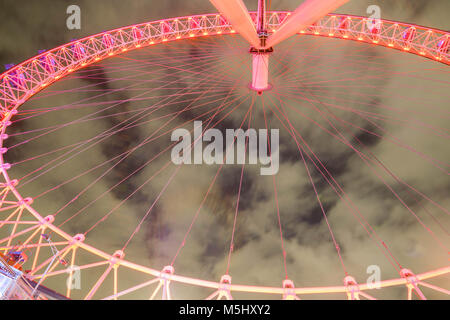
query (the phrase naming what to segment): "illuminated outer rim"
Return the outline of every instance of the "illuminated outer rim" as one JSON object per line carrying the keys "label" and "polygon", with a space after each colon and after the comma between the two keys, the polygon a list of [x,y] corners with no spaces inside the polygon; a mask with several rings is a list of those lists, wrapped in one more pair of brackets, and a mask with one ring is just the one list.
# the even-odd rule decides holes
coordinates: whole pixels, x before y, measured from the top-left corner
{"label": "illuminated outer rim", "polygon": [[[123,52],[164,42],[195,37],[236,33],[225,19],[216,13],[167,19],[125,27],[101,33],[68,43],[38,55],[12,68],[0,75],[0,102],[1,122],[0,149],[7,136],[5,132],[12,116],[17,113],[16,109],[32,96],[59,79],[88,65]],[[358,41],[387,47],[418,55],[450,65],[449,43],[450,32],[392,21],[378,20],[378,28],[369,30],[372,19],[363,17],[335,14],[329,14],[306,29],[298,33]],[[111,255],[83,242],[84,239],[73,237],[52,224],[52,217],[43,218],[16,189],[7,172],[9,165],[4,163],[3,155],[0,154],[0,170],[5,179],[0,185],[0,191],[13,192],[18,202],[9,201],[7,205],[29,211],[36,219],[34,224],[51,230],[66,240],[67,246],[59,252],[75,248],[86,250],[104,260],[96,265],[110,265],[106,273],[119,267],[131,269],[155,277],[155,281],[173,281],[222,291],[279,294],[285,298],[289,295],[325,293],[346,293],[350,299],[350,292],[366,292],[372,288],[367,284],[353,285],[346,284],[342,286],[298,288],[270,287],[239,285],[208,281],[166,273],[127,261],[116,255]],[[439,269],[416,275],[400,274],[401,278],[381,281],[378,286],[387,287],[405,285],[410,289],[424,280],[450,273],[450,265]],[[289,16],[291,12],[268,12],[268,32],[275,32],[278,26]],[[102,276],[86,298],[91,299],[103,281]],[[426,286],[450,295],[448,290],[429,285]],[[250,16],[255,20],[257,15],[253,11]],[[39,275],[35,275],[34,279],[39,279]],[[117,295],[117,283],[114,293]],[[31,270],[31,278],[35,273]]]}

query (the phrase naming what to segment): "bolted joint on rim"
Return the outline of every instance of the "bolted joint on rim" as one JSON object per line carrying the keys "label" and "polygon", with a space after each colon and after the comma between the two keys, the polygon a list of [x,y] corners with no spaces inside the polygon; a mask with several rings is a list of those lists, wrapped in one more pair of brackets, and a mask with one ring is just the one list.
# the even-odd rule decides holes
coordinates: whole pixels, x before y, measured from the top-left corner
{"label": "bolted joint on rim", "polygon": [[359,286],[354,277],[347,275],[344,279],[343,281],[345,286],[346,286],[347,294],[349,300],[359,300],[359,295],[360,291]]}
{"label": "bolted joint on rim", "polygon": [[232,277],[229,275],[223,275],[221,278],[220,283],[226,285],[232,284],[231,283]]}
{"label": "bolted joint on rim", "polygon": [[14,180],[10,180],[7,184],[7,185],[9,188],[16,187],[19,183],[20,182],[16,179],[12,179]]}
{"label": "bolted joint on rim", "polygon": [[283,283],[283,300],[294,300],[298,299],[298,298],[295,293],[295,286],[293,281],[288,279],[284,279],[282,285]]}
{"label": "bolted joint on rim", "polygon": [[226,274],[221,277],[220,284],[218,290],[219,295],[218,296],[218,300],[222,299],[224,297],[229,300],[232,300],[233,298],[231,294],[231,281],[232,279],[230,275]]}
{"label": "bolted joint on rim", "polygon": [[171,276],[173,275],[175,271],[174,272],[174,267],[169,265],[164,267],[160,274],[160,277],[162,281],[166,280],[170,280]]}
{"label": "bolted joint on rim", "polygon": [[41,222],[41,225],[45,225],[47,226],[53,223],[55,219],[56,218],[52,215],[50,215],[46,216]]}
{"label": "bolted joint on rim", "polygon": [[77,244],[83,242],[84,242],[85,238],[86,237],[82,234],[78,234],[74,236],[71,241],[71,244]]}
{"label": "bolted joint on rim", "polygon": [[224,275],[221,277],[219,289],[220,291],[224,291],[229,292],[231,284],[231,281],[232,279],[230,275]]}
{"label": "bolted joint on rim", "polygon": [[19,201],[18,203],[20,207],[25,207],[26,205],[30,205],[34,202],[33,198],[29,197],[28,197],[26,198],[25,198]]}
{"label": "bolted joint on rim", "polygon": [[400,274],[401,278],[406,279],[408,288],[409,287],[415,287],[415,286],[418,282],[418,280],[416,276],[411,270],[406,268],[402,268],[400,271]]}
{"label": "bolted joint on rim", "polygon": [[125,256],[125,254],[122,250],[118,250],[116,251],[115,251],[110,260],[110,262],[113,266],[117,267],[121,259],[122,261]]}
{"label": "bolted joint on rim", "polygon": [[5,171],[9,170],[11,168],[11,164],[9,163],[2,163],[0,166],[0,168],[4,170]]}
{"label": "bolted joint on rim", "polygon": [[408,290],[408,300],[412,300],[412,292],[415,291],[415,292],[421,300],[426,300],[426,298],[418,286],[419,282],[418,278],[417,277],[411,270],[404,268],[403,267],[400,271],[400,276],[404,279],[406,280],[406,286]]}
{"label": "bolted joint on rim", "polygon": [[400,271],[400,276],[403,278],[415,277],[414,273],[409,269],[405,268],[402,268]]}
{"label": "bolted joint on rim", "polygon": [[125,257],[125,253],[121,250],[117,250],[113,255],[113,257],[117,258],[118,259],[123,259]]}
{"label": "bolted joint on rim", "polygon": [[350,276],[346,276],[343,281],[345,286],[349,287],[350,286],[357,286],[358,284],[355,279],[354,277]]}

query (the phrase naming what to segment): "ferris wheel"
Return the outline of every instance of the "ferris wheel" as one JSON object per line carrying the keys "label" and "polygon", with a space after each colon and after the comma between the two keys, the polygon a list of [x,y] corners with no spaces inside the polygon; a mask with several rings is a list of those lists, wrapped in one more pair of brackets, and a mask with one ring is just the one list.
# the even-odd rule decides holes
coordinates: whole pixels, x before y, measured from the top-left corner
{"label": "ferris wheel", "polygon": [[[406,23],[331,13],[348,0],[306,0],[293,12],[267,10],[265,0],[259,0],[257,12],[248,12],[242,0],[210,0],[220,13],[171,18],[115,29],[73,41],[30,58],[0,75],[1,130],[0,135],[0,265],[2,274],[19,277],[23,285],[9,288],[9,296],[26,298],[119,299],[203,299],[268,298],[298,299],[319,298],[377,299],[398,297],[448,299],[450,284],[448,258],[448,154],[444,153],[448,138],[448,76],[450,32]],[[257,129],[263,132],[279,129],[279,167],[274,175],[261,175],[252,163],[175,164],[170,157],[176,141],[169,139],[174,130],[183,129],[192,136],[201,120],[200,135],[189,142],[189,154],[202,144],[206,130]],[[367,281],[367,270],[380,269],[383,276],[376,281]],[[272,139],[265,145],[273,161]],[[246,136],[244,160],[250,139]]]}

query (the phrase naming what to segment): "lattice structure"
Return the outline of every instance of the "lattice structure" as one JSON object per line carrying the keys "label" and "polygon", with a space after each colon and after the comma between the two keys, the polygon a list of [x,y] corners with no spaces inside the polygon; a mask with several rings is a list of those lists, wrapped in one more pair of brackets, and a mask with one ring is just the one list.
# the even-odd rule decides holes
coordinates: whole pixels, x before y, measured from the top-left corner
{"label": "lattice structure", "polygon": [[[1,75],[0,80],[0,108],[3,113],[7,113],[21,104],[30,97],[58,79],[89,64],[126,51],[163,42],[202,36],[225,34],[230,34],[235,32],[224,18],[216,14],[209,14],[161,20],[108,31],[72,42],[43,53],[16,66]],[[299,34],[322,36],[353,40],[380,45],[420,55],[450,65],[449,43],[450,39],[450,33],[444,31],[402,23],[384,20],[373,20],[363,17],[331,14],[323,18],[305,30],[301,30]],[[267,20],[268,27],[270,32],[276,32],[277,27],[289,16],[291,12],[269,12]],[[251,17],[256,21],[256,12],[251,12]]]}
{"label": "lattice structure", "polygon": [[[105,299],[116,299],[157,283],[149,298],[155,298],[160,292],[163,299],[171,299],[170,282],[176,282],[210,289],[212,293],[206,298],[232,298],[232,292],[241,292],[274,294],[287,299],[297,299],[303,295],[339,293],[351,299],[357,299],[361,296],[371,299],[370,290],[375,289],[366,284],[359,284],[351,277],[345,277],[343,286],[302,288],[295,288],[292,281],[285,280],[281,287],[262,287],[231,284],[231,277],[224,276],[218,283],[176,275],[174,268],[169,266],[160,271],[126,261],[124,252],[106,253],[86,243],[83,235],[70,235],[53,225],[53,217],[40,214],[32,206],[33,199],[24,197],[16,190],[17,180],[11,180],[8,174],[9,165],[0,155],[0,168],[3,178],[0,184],[0,228],[10,227],[10,235],[0,240],[0,250],[6,252],[11,249],[24,250],[34,249],[34,254],[30,260],[30,269],[25,273],[33,281],[68,274],[70,283],[73,273],[70,268],[78,264],[79,255],[89,255],[93,262],[79,266],[79,270],[103,269],[100,277],[92,285],[85,298],[99,298],[95,295],[109,275],[113,275],[113,293]],[[126,51],[174,40],[222,34],[231,34],[235,32],[222,16],[215,14],[208,14],[155,21],[105,32],[69,43],[41,54],[13,67],[0,76],[0,107],[2,114],[0,145],[2,155],[9,150],[1,146],[8,136],[5,132],[18,107],[35,94],[47,86],[65,76],[90,64]],[[370,24],[368,18],[352,16],[330,14],[299,34],[329,37],[359,41],[388,47],[423,56],[450,65],[450,56],[448,52],[450,33],[434,29],[383,20]],[[381,281],[379,287],[405,286],[411,299],[413,290],[423,299],[419,286],[424,286],[448,295],[449,291],[424,282],[429,279],[449,274],[450,266],[417,275],[404,268],[397,279]],[[141,284],[119,291],[118,286],[120,280],[118,269],[138,273],[143,280]],[[276,32],[278,26],[289,16],[290,12],[269,12],[267,19],[270,32]],[[58,249],[57,258],[49,251],[52,246]],[[49,230],[53,235],[52,242],[46,241]],[[71,286],[67,287],[66,296],[71,297]],[[252,18],[256,20],[256,13],[251,13]],[[17,239],[22,239],[19,245],[15,244]]]}

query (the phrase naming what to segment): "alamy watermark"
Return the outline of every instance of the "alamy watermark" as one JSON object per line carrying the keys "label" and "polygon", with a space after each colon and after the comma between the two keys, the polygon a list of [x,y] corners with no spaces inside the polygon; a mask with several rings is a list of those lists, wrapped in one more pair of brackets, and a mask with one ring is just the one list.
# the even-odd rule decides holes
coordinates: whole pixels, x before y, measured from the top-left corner
{"label": "alamy watermark", "polygon": [[68,5],[66,12],[69,16],[66,21],[66,25],[69,30],[80,30],[81,28],[81,10],[79,6],[77,5],[70,5],[69,7]]}
{"label": "alamy watermark", "polygon": [[[256,130],[251,128],[245,131],[242,129],[226,129],[225,140],[220,130],[216,129],[208,129],[203,132],[203,126],[201,121],[194,121],[194,136],[192,141],[190,131],[186,129],[180,128],[173,131],[171,137],[171,141],[179,141],[172,150],[171,155],[172,162],[177,165],[184,164],[245,164],[248,158],[248,164],[256,165],[260,163],[260,175],[275,175],[279,169],[279,129],[271,129],[269,134],[267,129]],[[209,143],[204,147],[202,142]]]}
{"label": "alamy watermark", "polygon": [[80,290],[81,288],[81,271],[79,266],[74,265],[66,269],[66,273],[70,273],[66,280],[66,286],[71,290]]}
{"label": "alamy watermark", "polygon": [[380,289],[381,287],[380,280],[381,282],[381,270],[379,266],[377,265],[369,265],[366,270],[366,273],[371,275],[367,278],[366,284],[367,283],[368,288],[373,289]]}
{"label": "alamy watermark", "polygon": [[381,23],[381,8],[377,5],[369,5],[367,8],[366,12],[369,16],[369,18],[366,23],[369,30],[375,30],[380,29]]}

